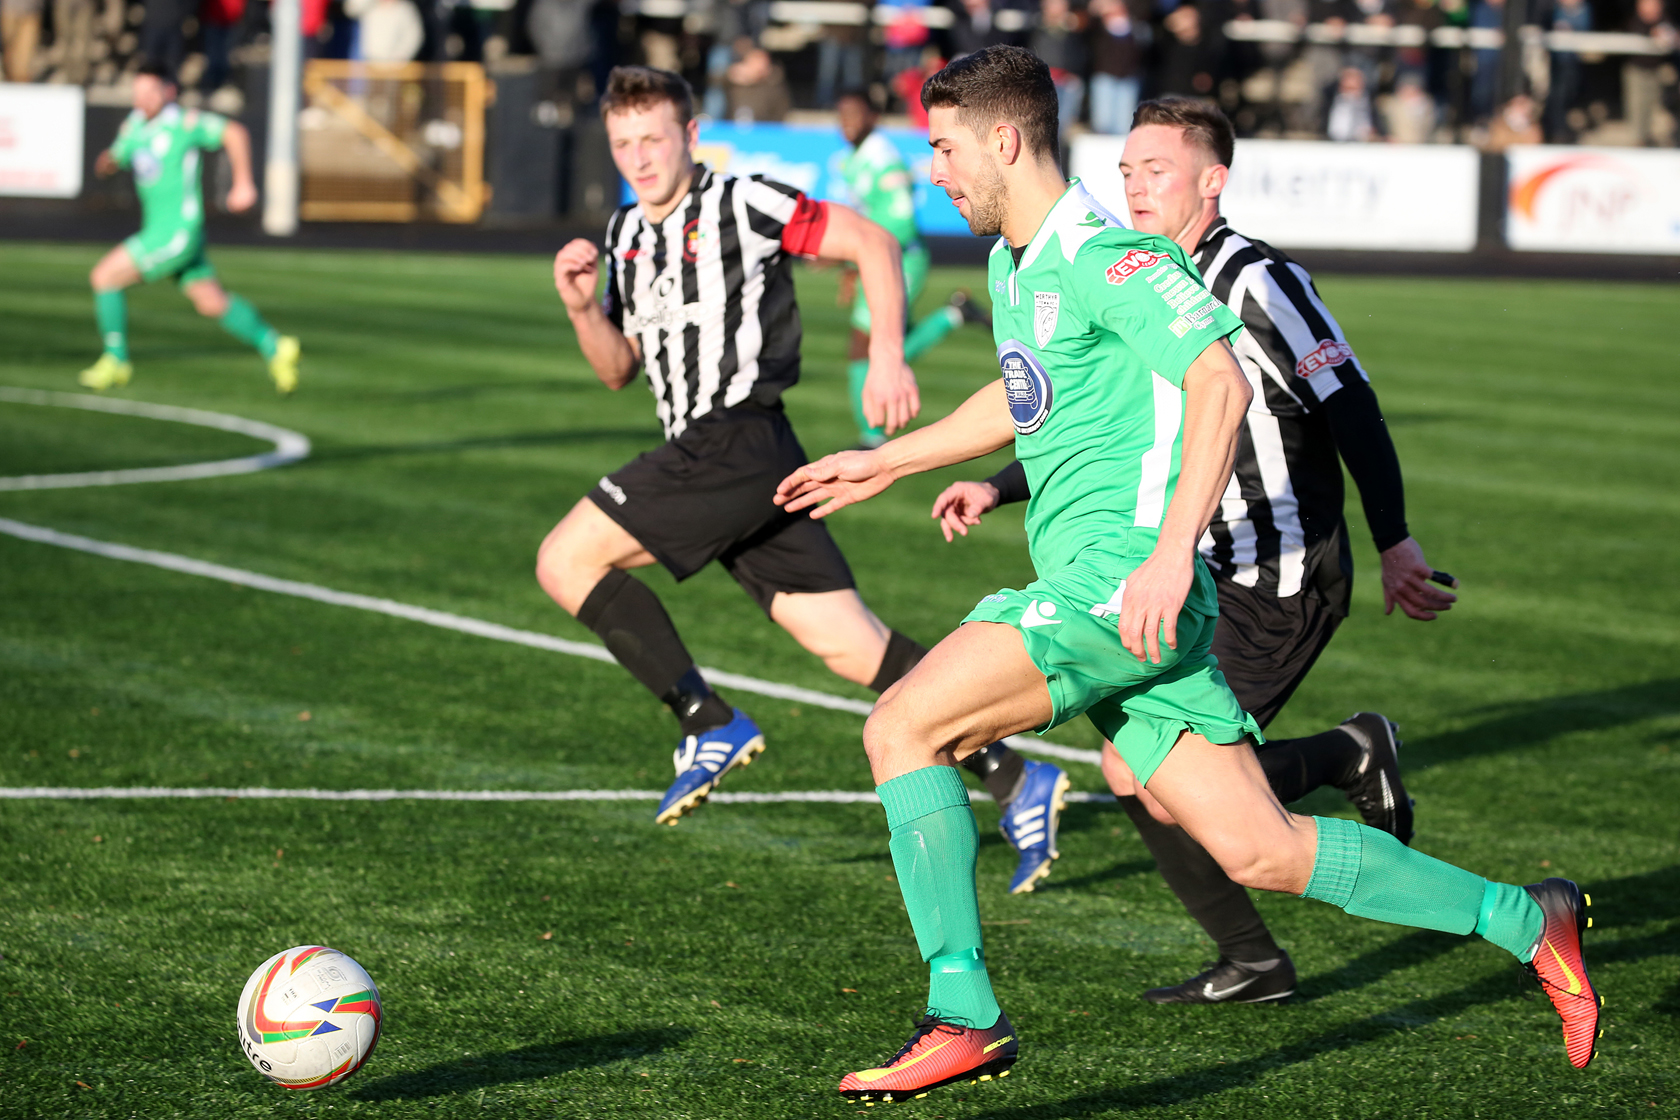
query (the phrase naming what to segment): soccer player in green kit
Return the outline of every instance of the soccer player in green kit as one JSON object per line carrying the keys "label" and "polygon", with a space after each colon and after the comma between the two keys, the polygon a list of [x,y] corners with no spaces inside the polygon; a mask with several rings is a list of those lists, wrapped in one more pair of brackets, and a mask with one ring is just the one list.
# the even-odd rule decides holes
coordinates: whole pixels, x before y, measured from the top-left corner
{"label": "soccer player in green kit", "polygon": [[127,384],[133,374],[128,350],[126,289],[138,283],[173,276],[200,314],[217,320],[226,331],[259,351],[279,392],[293,392],[298,380],[299,342],[271,327],[249,301],[223,289],[204,253],[204,211],[199,176],[202,151],[226,150],[234,177],[226,200],[229,211],[242,212],[256,203],[257,193],[252,179],[249,135],[242,125],[213,113],[184,109],[175,102],[177,85],[165,67],[148,63],[133,77],[133,109],[110,149],[100,154],[95,169],[104,176],[131,167],[143,214],[142,229],[108,252],[89,274],[95,297],[96,319],[104,349],[98,361],[79,375],[81,385],[100,391]]}
{"label": "soccer player in green kit", "polygon": [[1527,887],[1491,882],[1407,847],[1387,833],[1343,819],[1292,815],[1277,802],[1250,745],[1259,729],[1239,706],[1208,651],[1217,613],[1216,590],[1196,546],[1226,487],[1251,389],[1227,342],[1242,322],[1204,288],[1184,250],[1167,237],[1130,232],[1056,165],[1056,93],[1045,63],[1018,47],[992,47],[952,64],[924,85],[935,184],[946,190],[977,235],[1002,234],[989,259],[1001,374],[945,419],[867,452],[842,452],[801,468],[782,482],[777,501],[820,517],[879,493],[903,476],[979,457],[1013,442],[1032,486],[1026,524],[1037,581],[985,597],[958,628],[883,695],[865,726],[864,743],[891,831],[890,851],[930,983],[926,1014],[903,1047],[880,1066],[846,1075],[838,1090],[853,1100],[904,1099],[950,1083],[1006,1074],[1020,1046],[987,975],[974,882],[977,833],[957,761],[1008,734],[1050,728],[1085,713],[1121,753],[1139,782],[1244,886],[1320,899],[1359,917],[1462,934],[1477,933],[1529,964],[1561,1016],[1567,1057],[1581,1068],[1594,1056],[1599,1007],[1580,948],[1587,900],[1575,883],[1555,878]]}
{"label": "soccer player in green kit", "polygon": [[[926,283],[931,258],[914,221],[915,204],[909,171],[899,151],[889,139],[875,130],[879,116],[866,90],[848,90],[836,102],[840,128],[851,149],[839,167],[852,207],[893,234],[899,240],[908,306],[913,307]],[[862,392],[867,378],[871,319],[868,305],[860,295],[852,300],[852,333],[849,351],[848,381],[861,446],[876,447],[887,438],[883,429],[866,418]],[[989,325],[989,321],[964,292],[958,292],[948,304],[918,322],[904,334],[904,360],[911,361],[966,322]],[[848,285],[855,289],[854,273],[848,271],[842,289],[843,299]]]}

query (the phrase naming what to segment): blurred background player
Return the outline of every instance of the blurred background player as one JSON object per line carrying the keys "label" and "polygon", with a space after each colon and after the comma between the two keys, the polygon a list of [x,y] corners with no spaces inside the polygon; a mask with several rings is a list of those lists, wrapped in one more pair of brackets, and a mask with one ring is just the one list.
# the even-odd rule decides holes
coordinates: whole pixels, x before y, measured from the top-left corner
{"label": "blurred background player", "polygon": [[678,73],[635,66],[613,69],[601,107],[614,160],[637,200],[614,213],[607,230],[608,271],[604,301],[596,299],[599,248],[585,238],[572,241],[555,257],[555,282],[585,357],[603,384],[617,391],[645,368],[667,442],[603,478],[545,539],[538,554],[537,579],[552,598],[597,634],[619,662],[674,712],[683,734],[674,758],[677,774],[655,817],[671,825],[704,801],[725,774],[765,749],[758,725],[709,689],[656,595],[627,570],[660,562],[679,582],[718,560],[776,623],[842,677],[880,692],[900,678],[927,651],[880,621],[858,595],[848,564],[823,524],[781,511],[772,500],[778,481],[807,460],[780,402],[800,374],[801,331],[791,270],[794,256],[854,263],[875,321],[863,407],[871,423],[893,432],[920,410],[916,384],[902,353],[904,291],[897,243],[892,234],[844,207],[815,200],[779,182],[718,174],[692,160],[698,133],[690,87]]}
{"label": "blurred background player", "polygon": [[[851,148],[839,167],[851,204],[861,213],[893,234],[900,246],[906,296],[906,321],[926,283],[931,258],[915,224],[915,201],[909,171],[900,152],[888,138],[875,130],[880,116],[867,90],[855,89],[842,92],[836,107],[841,131]],[[861,446],[876,447],[886,439],[886,433],[864,415],[863,391],[869,368],[871,317],[868,301],[855,293],[855,274],[849,271],[842,278],[841,299],[852,303],[848,380]],[[966,321],[989,326],[989,319],[965,292],[957,292],[949,303],[909,328],[904,339],[904,360],[909,363]]]}
{"label": "blurred background player", "polygon": [[81,385],[100,391],[127,384],[133,374],[128,350],[126,288],[172,276],[200,314],[218,321],[227,332],[254,348],[267,361],[269,373],[280,393],[293,392],[298,380],[299,341],[272,328],[249,301],[222,288],[205,253],[204,208],[200,183],[201,151],[226,150],[233,175],[225,206],[233,213],[248,210],[258,199],[252,176],[249,134],[241,124],[211,112],[183,108],[176,103],[177,83],[163,65],[149,62],[136,73],[132,85],[134,109],[121,127],[115,142],[97,158],[96,169],[103,176],[131,167],[142,212],[142,229],[103,256],[90,274],[103,353],[96,363],[78,375]]}
{"label": "blurred background player", "polygon": [[[1218,212],[1235,144],[1232,126],[1217,106],[1186,98],[1163,98],[1140,106],[1121,161],[1134,228],[1172,238],[1191,255],[1210,289],[1240,315],[1246,328],[1233,347],[1254,394],[1239,437],[1235,471],[1199,547],[1213,574],[1220,610],[1211,649],[1239,702],[1264,729],[1291,697],[1348,612],[1353,566],[1343,514],[1343,462],[1356,483],[1382,565],[1385,606],[1429,622],[1457,598],[1428,584],[1432,571],[1407,528],[1400,464],[1367,376],[1305,271],[1281,252],[1234,232]],[[1285,998],[1295,990],[1295,968],[1269,932],[1248,896],[1133,778],[1112,745],[1104,745],[1104,772],[1176,894],[1217,945],[1220,957],[1205,971],[1179,984],[1143,993],[1153,1003],[1257,1002]],[[1332,730],[1304,738],[1268,741],[1259,748],[1260,763],[1279,801],[1288,803],[1325,784],[1345,792],[1368,824],[1409,843],[1413,833],[1411,804],[1400,778],[1394,725],[1379,713],[1361,712]],[[1025,471],[1018,461],[983,483],[956,483],[937,498],[933,510],[949,540],[997,505],[1030,498]]]}

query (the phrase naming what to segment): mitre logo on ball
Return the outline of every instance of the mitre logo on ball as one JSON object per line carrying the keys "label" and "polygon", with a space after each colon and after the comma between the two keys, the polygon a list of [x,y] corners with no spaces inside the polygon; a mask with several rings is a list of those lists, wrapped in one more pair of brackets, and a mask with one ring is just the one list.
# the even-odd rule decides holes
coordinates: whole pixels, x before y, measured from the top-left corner
{"label": "mitre logo on ball", "polygon": [[263,1076],[292,1091],[316,1089],[339,1082],[360,1068],[372,1053],[380,1035],[382,1011],[379,993],[369,974],[347,955],[323,946],[299,946],[274,955],[252,974],[241,995],[237,1016],[240,1041],[248,1059]]}

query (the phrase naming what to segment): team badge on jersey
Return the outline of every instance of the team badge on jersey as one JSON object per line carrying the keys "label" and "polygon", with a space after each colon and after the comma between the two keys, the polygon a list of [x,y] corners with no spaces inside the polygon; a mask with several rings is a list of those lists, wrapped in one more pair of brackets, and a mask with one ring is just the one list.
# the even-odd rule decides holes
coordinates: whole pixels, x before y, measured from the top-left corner
{"label": "team badge on jersey", "polygon": [[1053,392],[1051,382],[1042,364],[1023,344],[1010,339],[1000,345],[998,354],[1008,405],[1016,432],[1021,435],[1032,435],[1043,426],[1051,410]]}
{"label": "team badge on jersey", "polygon": [[1059,293],[1053,292],[1035,292],[1034,332],[1035,341],[1040,349],[1045,347],[1054,333],[1059,311]]}
{"label": "team badge on jersey", "polygon": [[683,259],[690,264],[696,262],[701,254],[717,243],[717,228],[709,224],[703,226],[697,218],[684,226]]}
{"label": "team badge on jersey", "polygon": [[1134,274],[1150,267],[1166,258],[1168,254],[1141,249],[1135,249],[1130,251],[1106,270],[1107,281],[1117,285],[1122,284]]}

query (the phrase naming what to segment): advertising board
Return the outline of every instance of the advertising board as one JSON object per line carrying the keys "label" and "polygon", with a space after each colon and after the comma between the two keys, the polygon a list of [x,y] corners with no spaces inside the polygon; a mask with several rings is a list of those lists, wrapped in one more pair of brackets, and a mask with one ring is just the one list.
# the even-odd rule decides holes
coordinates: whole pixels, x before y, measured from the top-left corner
{"label": "advertising board", "polygon": [[[1286,248],[1371,249],[1468,253],[1476,242],[1479,158],[1474,149],[1446,145],[1338,144],[1304,141],[1238,140],[1229,184],[1221,199],[1221,210],[1239,232]],[[1124,215],[1123,181],[1118,168],[1124,137],[1087,135],[1073,141],[1071,169],[1100,198]]]}
{"label": "advertising board", "polygon": [[75,198],[81,193],[85,104],[83,89],[74,86],[0,83],[0,196]]}
{"label": "advertising board", "polygon": [[1535,145],[1508,148],[1508,185],[1505,238],[1512,249],[1601,253],[1680,254],[1680,152],[1671,151]]}
{"label": "advertising board", "polygon": [[[745,125],[726,122],[702,123],[697,158],[715,170],[741,176],[761,174],[802,190],[814,197],[850,203],[837,169],[848,148],[837,128],[763,123]],[[925,131],[909,129],[880,129],[905,157],[915,192],[917,225],[924,234],[968,234],[967,225],[944,193],[928,182],[931,155]],[[633,196],[625,185],[623,201],[633,201]]]}

